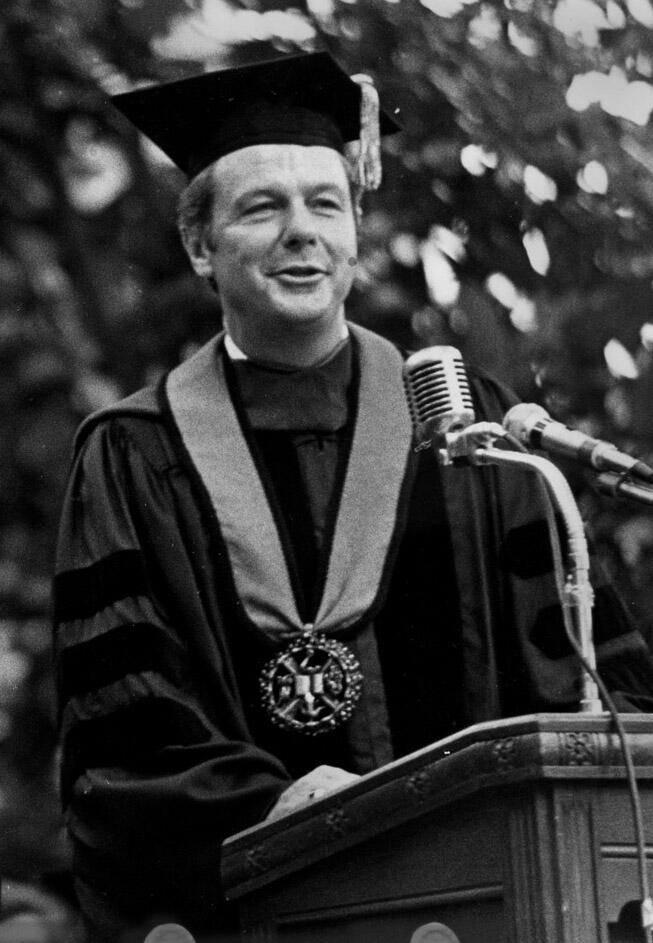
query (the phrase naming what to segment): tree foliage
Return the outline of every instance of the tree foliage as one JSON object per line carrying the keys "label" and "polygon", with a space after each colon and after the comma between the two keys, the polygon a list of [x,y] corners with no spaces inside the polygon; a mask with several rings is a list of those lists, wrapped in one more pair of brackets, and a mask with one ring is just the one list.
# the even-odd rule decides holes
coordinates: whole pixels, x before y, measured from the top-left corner
{"label": "tree foliage", "polygon": [[[279,0],[164,0],[5,0],[0,16],[1,105],[0,110],[0,434],[0,762],[2,766],[0,811],[14,836],[0,845],[0,869],[26,877],[58,865],[58,821],[52,781],[54,730],[48,625],[48,589],[57,520],[74,427],[86,413],[153,379],[216,329],[216,299],[190,275],[174,230],[174,205],[183,181],[111,108],[106,95],[140,81],[181,77],[209,64],[231,64],[324,44],[351,72],[370,72],[404,133],[385,142],[385,185],[369,199],[361,234],[361,262],[350,314],[406,344],[454,343],[465,355],[565,419],[650,460],[653,456],[652,368],[653,186],[653,8],[648,0],[311,0],[299,8]],[[653,609],[653,528],[650,511],[598,497],[583,478],[572,472],[581,505],[611,568],[648,629]],[[39,816],[25,816],[25,797],[38,798]]]}

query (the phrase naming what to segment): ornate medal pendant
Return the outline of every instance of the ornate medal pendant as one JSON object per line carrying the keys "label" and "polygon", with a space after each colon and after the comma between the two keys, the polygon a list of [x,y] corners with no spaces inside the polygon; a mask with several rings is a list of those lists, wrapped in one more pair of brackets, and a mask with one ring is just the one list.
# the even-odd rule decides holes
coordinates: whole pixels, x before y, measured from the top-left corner
{"label": "ornate medal pendant", "polygon": [[262,703],[272,722],[285,730],[312,736],[332,731],[351,717],[362,690],[363,677],[358,660],[346,645],[320,634],[314,634],[311,626],[307,626],[302,636],[291,643],[267,663],[262,670],[259,681]]}

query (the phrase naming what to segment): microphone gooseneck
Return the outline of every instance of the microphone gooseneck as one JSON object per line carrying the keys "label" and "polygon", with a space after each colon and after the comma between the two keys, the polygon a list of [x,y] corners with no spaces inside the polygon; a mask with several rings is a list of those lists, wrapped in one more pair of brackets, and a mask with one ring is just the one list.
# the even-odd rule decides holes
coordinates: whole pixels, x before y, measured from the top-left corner
{"label": "microphone gooseneck", "polygon": [[602,707],[591,672],[596,663],[592,632],[591,610],[593,597],[589,576],[589,557],[582,519],[570,488],[561,471],[550,460],[531,454],[515,442],[520,451],[496,447],[495,443],[513,440],[531,441],[521,428],[515,428],[513,420],[522,416],[524,409],[517,406],[507,415],[503,426],[491,421],[476,422],[469,385],[461,355],[454,347],[433,346],[410,356],[404,364],[404,381],[418,449],[432,448],[440,465],[470,464],[474,466],[494,465],[535,472],[544,486],[545,507],[549,509],[547,519],[553,547],[559,539],[553,508],[559,510],[567,537],[569,566],[568,575],[562,573],[557,581],[566,622],[571,632],[575,621],[581,653],[589,670],[583,672],[581,711],[600,714]]}

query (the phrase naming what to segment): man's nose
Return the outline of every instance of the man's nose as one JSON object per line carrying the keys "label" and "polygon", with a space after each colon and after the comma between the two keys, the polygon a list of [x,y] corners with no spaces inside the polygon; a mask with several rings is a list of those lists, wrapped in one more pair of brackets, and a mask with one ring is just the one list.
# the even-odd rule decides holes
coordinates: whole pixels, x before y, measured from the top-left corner
{"label": "man's nose", "polygon": [[284,242],[287,246],[310,244],[317,241],[317,230],[315,218],[309,207],[302,201],[293,201],[288,208],[284,236]]}

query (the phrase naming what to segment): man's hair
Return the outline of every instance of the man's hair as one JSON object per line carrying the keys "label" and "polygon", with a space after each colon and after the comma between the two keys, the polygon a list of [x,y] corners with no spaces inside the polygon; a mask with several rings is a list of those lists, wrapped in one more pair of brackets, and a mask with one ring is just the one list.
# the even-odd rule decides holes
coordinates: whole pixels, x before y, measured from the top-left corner
{"label": "man's hair", "polygon": [[194,177],[181,193],[178,204],[177,213],[177,225],[183,241],[185,241],[185,234],[202,234],[206,233],[212,218],[215,199],[215,183],[213,177],[213,164],[211,164]]}
{"label": "man's hair", "polygon": [[[194,177],[182,192],[179,199],[177,213],[177,227],[185,244],[187,235],[208,235],[208,230],[212,219],[215,200],[215,183],[213,172],[215,164],[211,164]],[[360,201],[361,195],[360,188],[352,181],[347,162],[343,155],[342,159],[347,173],[353,212],[355,216],[356,224],[360,223],[361,211]]]}

